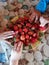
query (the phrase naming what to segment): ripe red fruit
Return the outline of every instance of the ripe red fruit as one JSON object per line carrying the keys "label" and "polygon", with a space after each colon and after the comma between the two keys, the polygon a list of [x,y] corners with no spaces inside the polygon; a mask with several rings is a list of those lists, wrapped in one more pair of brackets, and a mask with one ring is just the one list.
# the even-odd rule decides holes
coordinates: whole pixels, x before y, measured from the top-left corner
{"label": "ripe red fruit", "polygon": [[15,34],[18,34],[19,31],[15,31]]}
{"label": "ripe red fruit", "polygon": [[26,24],[27,27],[31,27],[31,24],[29,23]]}
{"label": "ripe red fruit", "polygon": [[26,40],[27,43],[29,43],[29,40]]}
{"label": "ripe red fruit", "polygon": [[30,37],[30,41],[32,39],[31,35]]}
{"label": "ripe red fruit", "polygon": [[29,31],[28,33],[29,35],[33,35],[33,32]]}
{"label": "ripe red fruit", "polygon": [[21,35],[20,38],[20,40],[24,41],[25,39],[25,35]]}
{"label": "ripe red fruit", "polygon": [[45,31],[46,29],[46,27],[39,26],[41,27],[40,28],[39,27],[40,31]]}
{"label": "ripe red fruit", "polygon": [[22,23],[21,21],[21,25],[24,25],[23,21]]}
{"label": "ripe red fruit", "polygon": [[26,34],[28,32],[27,28],[24,28],[23,30]]}
{"label": "ripe red fruit", "polygon": [[21,28],[17,31],[22,32],[22,29]]}
{"label": "ripe red fruit", "polygon": [[25,16],[24,15],[24,20],[28,20],[29,18]]}
{"label": "ripe red fruit", "polygon": [[24,44],[27,46],[29,45],[29,40],[26,40]]}
{"label": "ripe red fruit", "polygon": [[23,19],[21,16],[18,20],[18,21],[22,21]]}
{"label": "ripe red fruit", "polygon": [[17,31],[18,30],[18,26],[15,25],[14,27],[14,31]]}
{"label": "ripe red fruit", "polygon": [[34,30],[35,30],[35,27],[33,25],[31,29]]}
{"label": "ripe red fruit", "polygon": [[31,42],[32,40],[32,43],[35,43],[37,40],[37,38],[32,38]]}
{"label": "ripe red fruit", "polygon": [[39,24],[36,24],[35,22],[34,26],[35,28],[39,28]]}
{"label": "ripe red fruit", "polygon": [[20,33],[23,35],[26,33],[22,32]]}
{"label": "ripe red fruit", "polygon": [[26,39],[29,39],[29,35],[27,33],[26,35]]}
{"label": "ripe red fruit", "polygon": [[23,26],[19,24],[18,23],[18,27],[21,28]]}
{"label": "ripe red fruit", "polygon": [[37,37],[37,34],[35,33],[34,32],[33,37]]}

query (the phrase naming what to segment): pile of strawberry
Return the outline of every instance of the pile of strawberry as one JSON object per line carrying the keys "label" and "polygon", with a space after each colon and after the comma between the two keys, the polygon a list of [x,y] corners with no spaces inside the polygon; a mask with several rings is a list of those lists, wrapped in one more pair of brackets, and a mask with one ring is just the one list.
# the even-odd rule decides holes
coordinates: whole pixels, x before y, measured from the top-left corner
{"label": "pile of strawberry", "polygon": [[40,34],[41,30],[40,24],[38,20],[36,23],[34,19],[34,21],[30,21],[28,17],[25,16],[23,17],[18,18],[18,19],[13,26],[13,29],[15,32],[14,38],[16,39],[15,42],[17,42],[22,41],[25,45],[34,44],[36,41],[37,43],[37,39],[38,41],[41,36]]}

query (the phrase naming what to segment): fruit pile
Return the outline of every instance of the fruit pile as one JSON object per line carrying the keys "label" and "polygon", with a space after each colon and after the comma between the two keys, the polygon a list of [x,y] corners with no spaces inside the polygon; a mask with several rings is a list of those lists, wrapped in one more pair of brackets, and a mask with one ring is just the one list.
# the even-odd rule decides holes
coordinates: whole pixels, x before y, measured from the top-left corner
{"label": "fruit pile", "polygon": [[10,29],[14,30],[15,32],[14,38],[16,43],[20,41],[21,41],[26,45],[30,45],[31,43],[31,45],[35,43],[39,40],[40,40],[41,37],[43,33],[42,30],[43,29],[40,25],[39,19],[36,23],[35,19],[32,21],[30,21],[29,17],[25,16],[23,17],[19,17]]}

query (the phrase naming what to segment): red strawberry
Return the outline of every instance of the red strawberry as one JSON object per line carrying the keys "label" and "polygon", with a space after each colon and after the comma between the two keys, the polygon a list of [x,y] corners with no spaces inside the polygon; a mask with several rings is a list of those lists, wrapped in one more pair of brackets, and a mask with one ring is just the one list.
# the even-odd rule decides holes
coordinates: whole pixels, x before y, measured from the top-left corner
{"label": "red strawberry", "polygon": [[34,26],[35,28],[39,28],[39,24],[36,24],[35,22]]}
{"label": "red strawberry", "polygon": [[34,30],[35,30],[35,27],[33,25],[31,29]]}
{"label": "red strawberry", "polygon": [[22,29],[21,28],[17,31],[22,32]]}
{"label": "red strawberry", "polygon": [[23,42],[25,39],[25,35],[21,35],[20,38]]}
{"label": "red strawberry", "polygon": [[15,31],[15,34],[18,34],[19,31]]}
{"label": "red strawberry", "polygon": [[22,23],[21,21],[21,25],[24,25],[23,21]]}
{"label": "red strawberry", "polygon": [[46,27],[39,26],[41,27],[40,28],[39,27],[40,31],[45,31],[46,29]]}
{"label": "red strawberry", "polygon": [[24,20],[28,20],[29,18],[25,16],[24,15]]}
{"label": "red strawberry", "polygon": [[29,31],[28,33],[29,35],[33,35],[33,32]]}
{"label": "red strawberry", "polygon": [[29,40],[26,40],[27,43],[29,43]]}
{"label": "red strawberry", "polygon": [[28,32],[27,28],[24,28],[23,30],[26,34]]}
{"label": "red strawberry", "polygon": [[23,26],[19,24],[18,23],[18,27],[21,28]]}
{"label": "red strawberry", "polygon": [[38,40],[36,38],[32,38],[31,42],[32,40],[32,43],[34,43]]}
{"label": "red strawberry", "polygon": [[26,35],[26,39],[29,39],[29,35],[27,33]]}
{"label": "red strawberry", "polygon": [[37,37],[37,34],[35,33],[34,32],[33,37]]}
{"label": "red strawberry", "polygon": [[15,25],[14,28],[15,32],[16,31],[18,30],[18,26]]}
{"label": "red strawberry", "polygon": [[30,41],[32,39],[31,35],[30,37]]}
{"label": "red strawberry", "polygon": [[26,24],[27,27],[31,27],[31,24],[29,23]]}
{"label": "red strawberry", "polygon": [[21,17],[17,20],[19,21],[23,21],[23,18]]}
{"label": "red strawberry", "polygon": [[22,35],[24,35],[24,32],[21,32]]}
{"label": "red strawberry", "polygon": [[29,40],[26,40],[24,44],[27,46],[29,45]]}

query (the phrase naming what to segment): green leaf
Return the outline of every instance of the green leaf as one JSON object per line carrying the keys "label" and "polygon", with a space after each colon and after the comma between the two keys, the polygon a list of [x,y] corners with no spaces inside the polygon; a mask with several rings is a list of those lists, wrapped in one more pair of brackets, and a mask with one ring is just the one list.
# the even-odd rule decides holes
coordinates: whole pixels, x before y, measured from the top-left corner
{"label": "green leaf", "polygon": [[39,41],[42,41],[42,38],[38,38]]}
{"label": "green leaf", "polygon": [[45,34],[43,32],[39,32],[39,37],[43,36]]}
{"label": "green leaf", "polygon": [[33,46],[29,45],[29,49],[32,49],[32,47]]}

